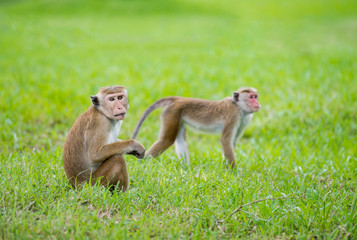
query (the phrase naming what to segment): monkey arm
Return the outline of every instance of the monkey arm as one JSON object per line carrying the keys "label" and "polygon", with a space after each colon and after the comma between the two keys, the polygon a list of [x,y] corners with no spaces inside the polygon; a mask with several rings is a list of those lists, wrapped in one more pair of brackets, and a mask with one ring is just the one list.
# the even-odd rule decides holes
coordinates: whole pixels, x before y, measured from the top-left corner
{"label": "monkey arm", "polygon": [[131,154],[139,158],[141,158],[144,156],[145,150],[143,146],[138,142],[136,140],[130,139],[131,140],[120,141],[116,141],[116,142],[104,145],[98,148],[94,151],[90,153],[89,154],[89,160],[91,164],[97,164],[102,162],[114,155]]}
{"label": "monkey arm", "polygon": [[231,121],[225,123],[222,130],[222,135],[220,139],[221,144],[223,152],[225,157],[228,161],[229,165],[233,168],[235,167],[234,146],[233,148],[233,133],[232,129],[236,128],[235,127],[235,121]]}

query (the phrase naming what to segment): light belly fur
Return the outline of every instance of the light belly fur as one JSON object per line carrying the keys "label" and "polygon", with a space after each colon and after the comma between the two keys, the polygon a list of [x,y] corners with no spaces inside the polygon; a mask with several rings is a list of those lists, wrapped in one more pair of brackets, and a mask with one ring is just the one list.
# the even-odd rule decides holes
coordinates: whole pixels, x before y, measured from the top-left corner
{"label": "light belly fur", "polygon": [[214,123],[207,124],[203,124],[187,118],[183,118],[183,123],[189,126],[194,130],[199,132],[210,133],[221,133],[223,125],[223,122],[219,121],[218,121]]}

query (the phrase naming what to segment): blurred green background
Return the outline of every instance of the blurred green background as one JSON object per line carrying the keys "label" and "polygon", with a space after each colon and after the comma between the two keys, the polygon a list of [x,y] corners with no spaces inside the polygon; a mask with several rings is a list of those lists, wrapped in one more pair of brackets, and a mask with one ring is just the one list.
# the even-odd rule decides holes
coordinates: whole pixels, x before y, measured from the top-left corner
{"label": "blurred green background", "polygon": [[[339,127],[346,133],[347,139],[356,133],[355,115],[356,103],[356,1],[220,1],[102,1],[1,1],[0,16],[0,54],[1,120],[3,128],[1,132],[0,145],[2,150],[20,150],[26,148],[49,148],[61,146],[67,131],[77,116],[89,106],[89,95],[95,94],[100,87],[117,84],[126,85],[130,93],[130,110],[122,132],[123,138],[129,137],[139,116],[150,103],[159,98],[170,95],[177,95],[211,99],[215,100],[231,95],[233,91],[242,86],[253,86],[259,90],[263,107],[256,124],[265,131],[273,129],[266,137],[273,138],[274,128],[286,128],[285,134],[301,135],[302,129],[294,129],[286,115],[308,123],[302,128],[309,127],[321,134]],[[263,134],[262,129],[258,129],[256,133]]]}
{"label": "blurred green background", "polygon": [[[268,238],[356,238],[356,187],[357,165],[356,161],[357,107],[357,0],[254,0],[250,1],[174,0],[123,0],[119,1],[69,0],[52,1],[48,0],[0,0],[0,134],[1,165],[0,169],[2,196],[0,203],[1,236],[10,238],[22,231],[22,237],[34,237],[36,233],[66,237],[67,230],[77,238],[96,238],[110,233],[117,237],[127,229],[132,237],[151,237],[172,238],[235,237]],[[235,149],[239,169],[231,174],[224,168],[218,136],[204,135],[188,131],[187,137],[192,158],[192,170],[182,169],[172,148],[156,160],[139,162],[130,156],[126,157],[132,179],[130,193],[113,198],[101,190],[70,191],[63,170],[61,154],[65,138],[74,121],[90,104],[89,96],[95,94],[101,86],[125,85],[129,91],[130,108],[119,138],[129,139],[142,112],[154,101],[165,96],[175,95],[217,100],[230,95],[241,86],[250,86],[258,89],[262,106]],[[215,228],[212,211],[225,216],[242,202],[240,192],[246,193],[245,202],[276,194],[296,194],[305,196],[299,200],[269,205],[261,204],[252,210],[254,214],[243,213],[220,228]],[[137,139],[148,148],[157,138],[160,111],[155,111],[145,122]],[[109,218],[97,219],[97,210],[105,207],[114,209]],[[77,208],[84,201],[94,209],[83,211]],[[89,233],[78,227],[78,222],[86,222],[85,228],[98,230]],[[47,193],[56,200],[48,208]],[[67,216],[76,216],[76,223],[67,222]],[[152,199],[152,208],[146,209],[148,199]],[[51,217],[58,219],[58,223],[51,222]],[[205,199],[210,206],[202,204]],[[16,191],[22,188],[29,192]],[[124,225],[115,225],[117,220]]]}

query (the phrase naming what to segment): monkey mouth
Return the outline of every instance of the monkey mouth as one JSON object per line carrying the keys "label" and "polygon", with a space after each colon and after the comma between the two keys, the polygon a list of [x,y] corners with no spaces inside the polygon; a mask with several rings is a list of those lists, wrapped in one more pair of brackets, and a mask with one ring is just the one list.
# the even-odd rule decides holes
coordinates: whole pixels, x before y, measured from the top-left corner
{"label": "monkey mouth", "polygon": [[118,118],[121,117],[119,118],[124,118],[126,113],[122,113],[114,115],[114,117]]}

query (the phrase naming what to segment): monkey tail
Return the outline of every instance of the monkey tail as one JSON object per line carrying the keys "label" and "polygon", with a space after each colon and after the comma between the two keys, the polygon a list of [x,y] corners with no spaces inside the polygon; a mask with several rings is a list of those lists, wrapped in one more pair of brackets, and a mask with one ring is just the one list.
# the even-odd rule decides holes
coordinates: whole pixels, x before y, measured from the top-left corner
{"label": "monkey tail", "polygon": [[134,131],[133,136],[132,134],[132,139],[135,139],[143,123],[148,115],[153,111],[158,108],[167,106],[169,104],[174,100],[174,97],[167,97],[158,100],[149,106],[145,111],[139,120]]}

